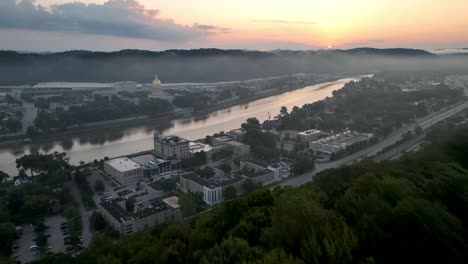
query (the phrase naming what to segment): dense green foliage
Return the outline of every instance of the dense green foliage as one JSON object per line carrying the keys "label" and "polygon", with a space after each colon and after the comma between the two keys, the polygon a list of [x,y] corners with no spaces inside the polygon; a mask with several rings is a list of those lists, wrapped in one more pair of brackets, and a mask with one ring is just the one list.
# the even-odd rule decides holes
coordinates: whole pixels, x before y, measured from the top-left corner
{"label": "dense green foliage", "polygon": [[361,132],[372,132],[379,136],[383,136],[407,123],[432,111],[437,111],[460,100],[462,96],[462,91],[458,89],[451,89],[447,86],[441,85],[426,89],[409,92],[402,91],[400,86],[403,82],[397,83],[389,81],[381,81],[365,78],[357,82],[349,82],[341,89],[333,92],[333,97],[300,107],[294,107],[290,113],[283,113],[277,117],[281,122],[281,127],[287,129],[296,129],[301,130],[315,128],[326,131],[342,131],[347,128]]}
{"label": "dense green foliage", "polygon": [[96,95],[93,102],[88,103],[82,106],[72,106],[68,111],[61,109],[57,109],[57,111],[51,112],[43,110],[39,112],[34,122],[36,127],[44,131],[48,131],[53,128],[64,128],[71,125],[89,122],[94,122],[145,115],[150,116],[159,116],[172,110],[172,106],[171,103],[165,100],[156,98],[150,98],[140,99],[138,104],[115,97],[110,100],[106,97]]}
{"label": "dense green foliage", "polygon": [[405,156],[402,160],[379,163],[367,161],[319,173],[313,182],[297,188],[260,189],[247,196],[235,198],[198,216],[192,224],[174,223],[162,226],[149,233],[141,233],[130,236],[114,244],[110,243],[110,238],[98,234],[89,249],[76,258],[58,256],[44,259],[42,263],[107,263],[340,263],[465,263],[468,256],[467,240],[468,236],[468,177],[467,142],[468,126],[455,131],[442,126],[437,131],[444,134],[421,152]]}

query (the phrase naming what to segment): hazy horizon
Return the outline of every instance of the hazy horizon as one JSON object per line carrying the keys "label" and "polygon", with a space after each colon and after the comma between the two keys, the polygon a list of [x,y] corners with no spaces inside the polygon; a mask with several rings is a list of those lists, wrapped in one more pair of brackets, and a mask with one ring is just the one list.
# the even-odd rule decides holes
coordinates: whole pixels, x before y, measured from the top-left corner
{"label": "hazy horizon", "polygon": [[468,19],[465,15],[468,11],[468,6],[463,0],[433,1],[428,5],[425,1],[381,0],[369,2],[365,1],[346,1],[342,0],[324,1],[291,0],[286,2],[256,1],[239,0],[234,2],[226,1],[203,0],[195,2],[187,0],[162,0],[158,1],[142,0],[2,0],[0,4],[0,49],[39,52],[51,52],[71,50],[113,51],[125,49],[137,49],[157,51],[171,49],[191,49],[204,48],[270,50],[282,49],[295,50],[311,50],[332,48],[345,49],[360,47],[391,48],[410,48],[430,50],[460,47],[468,47]]}

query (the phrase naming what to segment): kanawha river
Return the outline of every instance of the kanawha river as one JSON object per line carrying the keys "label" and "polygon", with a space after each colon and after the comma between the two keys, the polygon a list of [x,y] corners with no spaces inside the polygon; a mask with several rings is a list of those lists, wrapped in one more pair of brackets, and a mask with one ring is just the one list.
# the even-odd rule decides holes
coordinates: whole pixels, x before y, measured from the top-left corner
{"label": "kanawha river", "polygon": [[307,103],[311,103],[331,96],[333,91],[340,89],[348,82],[360,77],[345,78],[330,82],[317,84],[281,94],[261,99],[245,104],[235,106],[213,112],[202,117],[198,117],[172,120],[166,124],[148,122],[148,124],[136,126],[131,128],[113,129],[109,131],[102,131],[55,139],[46,142],[34,143],[0,148],[0,169],[11,175],[16,175],[17,171],[15,165],[16,158],[32,152],[41,152],[48,153],[56,151],[61,152],[67,152],[72,164],[77,164],[81,161],[87,162],[96,159],[101,159],[106,156],[113,157],[153,149],[153,134],[156,130],[163,135],[177,135],[192,140],[198,139],[222,131],[227,131],[238,127],[250,117],[255,117],[261,121],[268,119],[269,113],[272,118],[278,115],[281,107],[285,106],[290,110],[295,106],[302,106]]}

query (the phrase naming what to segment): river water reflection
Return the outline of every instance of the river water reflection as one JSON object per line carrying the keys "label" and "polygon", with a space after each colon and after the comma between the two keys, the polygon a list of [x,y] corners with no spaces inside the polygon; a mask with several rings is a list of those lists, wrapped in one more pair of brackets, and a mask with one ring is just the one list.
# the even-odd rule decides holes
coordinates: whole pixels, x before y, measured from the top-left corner
{"label": "river water reflection", "polygon": [[290,110],[295,106],[302,106],[307,103],[311,103],[331,96],[333,91],[342,88],[344,84],[357,78],[345,78],[332,82],[328,82],[306,87],[282,94],[261,99],[245,104],[235,106],[208,114],[206,116],[174,120],[166,123],[150,123],[130,128],[114,129],[96,134],[92,133],[67,137],[40,143],[33,143],[0,149],[0,169],[12,175],[16,174],[15,159],[25,154],[38,151],[43,152],[66,151],[73,165],[83,161],[91,161],[95,159],[100,159],[106,156],[111,157],[152,149],[153,145],[152,137],[155,130],[164,135],[177,135],[192,140],[202,138],[220,131],[227,131],[239,127],[248,117],[255,117],[261,121],[268,119],[269,112],[272,118],[279,114],[280,106],[285,106]]}

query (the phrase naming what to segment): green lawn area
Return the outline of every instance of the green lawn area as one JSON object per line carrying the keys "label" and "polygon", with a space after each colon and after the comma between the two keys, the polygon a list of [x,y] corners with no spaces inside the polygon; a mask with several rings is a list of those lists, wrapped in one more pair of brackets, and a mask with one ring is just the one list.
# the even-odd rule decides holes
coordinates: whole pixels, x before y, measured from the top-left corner
{"label": "green lawn area", "polygon": [[158,181],[151,183],[148,185],[155,190],[157,191],[161,191],[162,189],[161,183]]}

